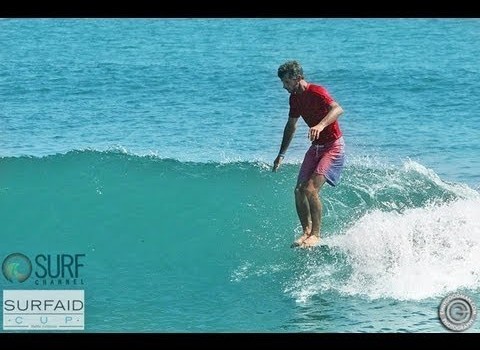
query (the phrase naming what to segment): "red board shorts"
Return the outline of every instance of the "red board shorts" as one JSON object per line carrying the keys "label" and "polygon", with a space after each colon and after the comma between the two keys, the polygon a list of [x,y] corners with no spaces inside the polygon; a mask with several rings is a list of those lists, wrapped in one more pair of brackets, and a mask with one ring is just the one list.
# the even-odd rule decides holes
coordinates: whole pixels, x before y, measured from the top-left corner
{"label": "red board shorts", "polygon": [[345,161],[345,153],[344,151],[345,145],[343,137],[342,137],[332,142],[325,144],[312,144],[306,153],[298,175],[298,183],[304,183],[308,181],[314,173],[324,175],[328,183],[332,186],[336,186],[340,180]]}

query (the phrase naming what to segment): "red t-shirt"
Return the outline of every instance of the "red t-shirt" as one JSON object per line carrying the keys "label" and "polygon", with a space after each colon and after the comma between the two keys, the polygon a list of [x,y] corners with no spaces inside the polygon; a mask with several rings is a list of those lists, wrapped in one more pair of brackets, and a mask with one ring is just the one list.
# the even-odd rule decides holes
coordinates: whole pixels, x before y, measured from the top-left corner
{"label": "red t-shirt", "polygon": [[[294,118],[298,118],[302,116],[307,125],[310,127],[317,125],[328,113],[330,109],[329,104],[334,101],[326,89],[321,86],[309,83],[308,84],[306,89],[303,93],[297,94],[291,94],[289,102],[290,106],[289,117]],[[334,141],[342,136],[342,133],[338,121],[335,121],[329,125],[320,133],[319,138],[312,142],[314,144],[322,144]]]}

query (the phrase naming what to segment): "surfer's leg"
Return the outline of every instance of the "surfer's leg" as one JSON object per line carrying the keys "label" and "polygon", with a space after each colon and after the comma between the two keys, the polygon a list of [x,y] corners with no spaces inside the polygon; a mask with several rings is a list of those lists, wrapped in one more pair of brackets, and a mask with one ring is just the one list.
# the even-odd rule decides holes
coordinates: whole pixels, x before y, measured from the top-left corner
{"label": "surfer's leg", "polygon": [[315,158],[316,156],[315,149],[311,147],[306,153],[300,169],[294,193],[295,195],[295,201],[296,209],[302,228],[302,235],[291,246],[300,246],[306,238],[310,235],[311,229],[311,221],[309,203],[305,193],[305,188],[318,162]]}
{"label": "surfer's leg", "polygon": [[320,239],[320,232],[322,217],[322,204],[321,199],[319,193],[320,189],[326,181],[325,176],[320,174],[313,174],[310,180],[306,184],[304,193],[308,201],[309,211],[312,223],[311,230],[309,237],[302,242],[302,247],[307,247],[317,245]]}
{"label": "surfer's leg", "polygon": [[295,189],[295,202],[297,214],[299,218],[302,228],[302,232],[303,230],[302,236],[297,239],[293,244],[293,246],[297,246],[302,244],[305,239],[310,235],[311,227],[311,220],[309,207],[309,203],[304,190],[306,184],[299,182]]}

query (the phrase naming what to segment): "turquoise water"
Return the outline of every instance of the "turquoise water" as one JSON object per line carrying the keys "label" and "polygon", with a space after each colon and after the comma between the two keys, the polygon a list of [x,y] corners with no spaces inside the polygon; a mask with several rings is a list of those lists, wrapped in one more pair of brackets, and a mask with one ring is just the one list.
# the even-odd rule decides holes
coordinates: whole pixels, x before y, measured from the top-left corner
{"label": "turquoise water", "polygon": [[[462,291],[479,303],[480,280],[480,182],[479,93],[480,21],[471,19],[9,19],[0,21],[0,95],[0,220],[2,224],[2,261],[9,253],[40,254],[85,254],[81,288],[85,290],[85,332],[447,332],[438,319],[438,305],[449,292]],[[300,230],[294,207],[293,190],[298,168],[308,143],[306,126],[301,123],[280,172],[271,173],[271,165],[277,153],[288,111],[288,95],[275,74],[278,65],[293,57],[303,63],[307,80],[325,85],[346,111],[340,121],[347,145],[348,161],[340,186],[324,188],[323,246],[307,251],[288,248]],[[32,279],[15,285],[0,276],[2,289],[39,289]],[[479,332],[478,321],[467,331]],[[58,289],[59,285],[45,285],[41,289]]]}

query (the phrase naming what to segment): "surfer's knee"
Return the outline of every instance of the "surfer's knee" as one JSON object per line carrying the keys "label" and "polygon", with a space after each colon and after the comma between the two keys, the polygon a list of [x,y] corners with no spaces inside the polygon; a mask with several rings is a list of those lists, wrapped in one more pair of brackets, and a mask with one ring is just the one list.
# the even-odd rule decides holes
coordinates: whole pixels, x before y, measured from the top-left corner
{"label": "surfer's knee", "polygon": [[295,196],[304,195],[305,193],[305,184],[303,183],[298,183],[295,188],[294,191]]}
{"label": "surfer's knee", "polygon": [[316,188],[312,185],[310,186],[306,186],[303,191],[305,195],[310,196],[318,195],[318,192]]}
{"label": "surfer's knee", "polygon": [[314,181],[313,180],[309,180],[303,187],[303,193],[308,196],[311,196],[318,195],[318,190],[320,189],[316,186]]}

